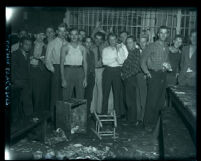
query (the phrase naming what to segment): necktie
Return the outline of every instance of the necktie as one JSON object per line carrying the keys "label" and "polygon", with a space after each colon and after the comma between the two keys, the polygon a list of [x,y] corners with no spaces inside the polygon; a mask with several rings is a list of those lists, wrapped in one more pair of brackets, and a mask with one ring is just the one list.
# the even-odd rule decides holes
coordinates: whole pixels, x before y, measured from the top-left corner
{"label": "necktie", "polygon": [[101,58],[101,53],[100,48],[101,47],[97,46],[98,50],[98,62]]}
{"label": "necktie", "polygon": [[24,52],[24,55],[23,53],[25,60],[27,60],[27,57],[28,53],[27,52]]}

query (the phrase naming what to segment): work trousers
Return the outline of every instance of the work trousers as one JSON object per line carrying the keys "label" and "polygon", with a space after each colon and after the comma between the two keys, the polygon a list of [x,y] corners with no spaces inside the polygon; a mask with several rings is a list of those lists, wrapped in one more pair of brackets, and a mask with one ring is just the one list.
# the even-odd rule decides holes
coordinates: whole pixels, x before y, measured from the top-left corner
{"label": "work trousers", "polygon": [[176,78],[176,73],[174,72],[169,72],[171,73],[167,73],[167,86],[172,85],[177,85],[178,83],[177,76]]}
{"label": "work trousers", "polygon": [[107,114],[108,112],[108,101],[111,88],[112,87],[113,94],[114,98],[114,108],[118,117],[120,115],[121,97],[121,90],[122,86],[121,75],[121,67],[105,67],[104,71],[103,72],[103,78],[102,83],[103,93],[102,110],[102,114]]}
{"label": "work trousers", "polygon": [[46,68],[41,69],[40,67],[31,67],[31,71],[32,85],[32,96],[34,112],[37,113],[41,113],[43,111],[48,111],[50,107],[49,108],[50,94],[50,75],[49,71],[46,70]]}
{"label": "work trousers", "polygon": [[95,83],[95,73],[92,72],[88,74],[87,77],[87,86],[85,90],[85,99],[87,99],[87,115],[91,114],[90,113],[90,109],[93,95],[93,91]]}
{"label": "work trousers", "polygon": [[11,113],[12,121],[15,121],[19,119],[23,119],[23,118],[31,116],[33,113],[33,107],[32,100],[31,87],[30,82],[27,80],[17,80],[12,89],[12,93],[11,98],[12,98],[11,107]]}
{"label": "work trousers", "polygon": [[132,76],[124,80],[125,89],[126,97],[127,110],[127,114],[128,122],[131,123],[136,123],[137,119],[137,85],[138,87],[137,83],[137,79],[136,76]]}
{"label": "work trousers", "polygon": [[104,69],[105,68],[96,68],[95,71],[95,82],[93,92],[93,96],[91,104],[90,111],[93,113],[95,110],[97,113],[101,113],[102,111],[102,101],[103,97],[102,92],[102,76]]}
{"label": "work trousers", "polygon": [[65,88],[63,88],[63,94],[64,100],[66,100],[70,98],[72,98],[72,96],[74,88],[75,88],[75,92],[76,96],[74,97],[81,99],[85,98],[84,97],[84,89],[83,85],[84,75],[84,71],[82,67],[72,67],[64,66],[64,74],[67,85],[67,87]]}
{"label": "work trousers", "polygon": [[159,118],[160,112],[163,108],[165,104],[165,100],[166,84],[166,72],[160,71],[150,71],[151,75],[151,78],[148,78],[147,81],[147,98],[145,110],[144,119],[144,125],[152,128],[156,128],[155,127]]}
{"label": "work trousers", "polygon": [[60,66],[59,64],[54,64],[54,71],[55,69],[54,73],[51,73],[51,94],[50,99],[51,97],[50,104],[50,109],[52,116],[52,120],[55,114],[55,111],[56,101],[61,100],[63,100],[63,95],[61,83],[61,79]]}
{"label": "work trousers", "polygon": [[138,86],[136,92],[137,90],[137,120],[139,121],[143,121],[145,108],[146,103],[147,91],[147,81],[145,77],[144,79],[144,74],[142,73],[140,73],[136,75],[137,79],[137,82]]}

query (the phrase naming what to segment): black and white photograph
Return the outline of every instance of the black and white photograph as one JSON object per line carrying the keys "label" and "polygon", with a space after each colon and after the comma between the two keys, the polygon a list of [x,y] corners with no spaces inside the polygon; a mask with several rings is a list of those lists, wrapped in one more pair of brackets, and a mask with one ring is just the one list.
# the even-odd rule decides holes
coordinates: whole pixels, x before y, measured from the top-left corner
{"label": "black and white photograph", "polygon": [[7,123],[5,127],[5,160],[17,160],[21,159],[40,160],[78,160],[82,159],[93,160],[197,160],[197,145],[196,141],[197,123],[197,102],[196,98],[197,80],[197,8],[191,7],[108,7],[101,6],[97,7],[51,6],[5,6],[7,42],[6,56],[7,64],[5,69],[6,75],[6,94],[10,94],[5,101],[9,110],[6,115]]}

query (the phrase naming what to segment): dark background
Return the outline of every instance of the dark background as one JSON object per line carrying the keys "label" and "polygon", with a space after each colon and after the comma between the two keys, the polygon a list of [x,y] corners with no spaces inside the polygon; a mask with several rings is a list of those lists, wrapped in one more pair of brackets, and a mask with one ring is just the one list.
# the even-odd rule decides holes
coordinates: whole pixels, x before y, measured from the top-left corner
{"label": "dark background", "polygon": [[39,30],[45,31],[45,28],[50,25],[54,27],[55,27],[59,24],[62,23],[64,16],[66,8],[62,7],[31,7],[25,6],[27,7],[14,7],[14,12],[12,18],[10,22],[11,23],[11,27],[12,33],[16,33],[19,29],[23,28],[28,29],[29,32],[34,33]]}

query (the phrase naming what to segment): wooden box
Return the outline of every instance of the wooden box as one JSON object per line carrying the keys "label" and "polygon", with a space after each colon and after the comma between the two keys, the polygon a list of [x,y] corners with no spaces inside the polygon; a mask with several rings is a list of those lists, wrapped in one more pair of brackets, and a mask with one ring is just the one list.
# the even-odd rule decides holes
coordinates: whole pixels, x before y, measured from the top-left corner
{"label": "wooden box", "polygon": [[76,99],[72,98],[64,101],[57,101],[56,106],[56,128],[60,128],[65,131],[66,136],[68,136],[75,133],[86,133],[87,123],[87,101],[84,99]]}

